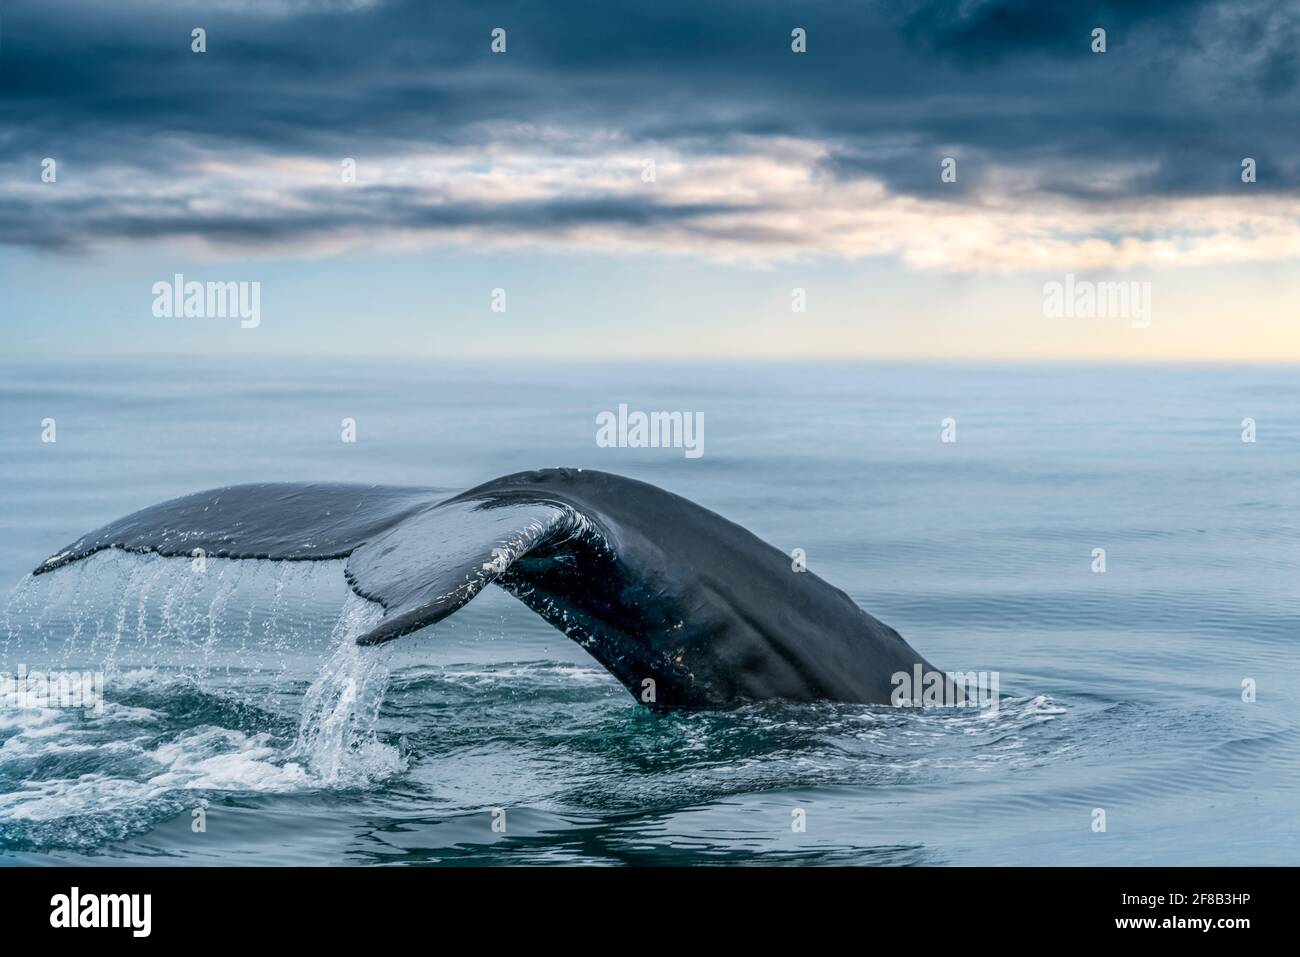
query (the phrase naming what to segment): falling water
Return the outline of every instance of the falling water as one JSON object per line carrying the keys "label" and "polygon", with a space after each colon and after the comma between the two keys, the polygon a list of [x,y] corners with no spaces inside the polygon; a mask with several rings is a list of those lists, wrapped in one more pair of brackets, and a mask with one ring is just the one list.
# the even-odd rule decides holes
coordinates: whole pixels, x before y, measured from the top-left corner
{"label": "falling water", "polygon": [[350,594],[331,636],[336,647],[305,695],[302,720],[293,753],[311,769],[314,777],[327,786],[359,786],[368,783],[377,774],[385,776],[400,769],[403,763],[396,749],[378,740],[374,730],[390,675],[385,650],[359,647],[354,640],[377,623],[383,614],[379,606]]}
{"label": "falling water", "polygon": [[[235,562],[210,559],[201,569],[188,562],[108,552],[51,575],[24,579],[5,603],[0,628],[0,674],[25,668],[87,670],[104,674],[104,714],[9,709],[0,730],[0,782],[15,789],[0,802],[0,837],[27,841],[37,837],[15,823],[53,814],[73,823],[84,801],[108,811],[105,793],[120,794],[123,829],[136,819],[130,807],[145,802],[160,816],[184,804],[188,792],[291,791],[364,787],[405,769],[399,750],[381,740],[377,725],[390,674],[386,650],[358,648],[354,639],[382,618],[382,608],[347,591],[336,563]],[[42,830],[39,840],[58,843],[77,833],[70,822],[57,836]],[[52,759],[71,750],[85,757],[61,765]]]}

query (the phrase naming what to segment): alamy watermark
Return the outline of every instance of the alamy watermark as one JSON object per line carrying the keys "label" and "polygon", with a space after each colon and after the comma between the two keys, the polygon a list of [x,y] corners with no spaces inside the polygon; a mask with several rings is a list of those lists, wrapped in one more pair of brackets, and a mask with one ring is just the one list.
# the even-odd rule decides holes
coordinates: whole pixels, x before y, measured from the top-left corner
{"label": "alamy watermark", "polygon": [[596,445],[602,448],[682,448],[686,458],[700,458],[704,452],[703,412],[629,411],[627,404],[619,404],[617,412],[603,411],[596,415]]}
{"label": "alamy watermark", "polygon": [[153,315],[158,318],[239,318],[241,328],[248,329],[257,328],[260,324],[260,281],[201,282],[185,280],[184,274],[175,274],[172,281],[159,281],[153,285]]}
{"label": "alamy watermark", "polygon": [[97,714],[103,714],[104,696],[104,672],[48,671],[29,671],[26,665],[20,664],[14,674],[0,672],[0,708],[35,709],[80,709]]}
{"label": "alamy watermark", "polygon": [[129,893],[116,894],[106,893],[83,893],[74,885],[67,894],[57,894],[50,898],[51,913],[49,919],[50,927],[58,929],[96,928],[129,928],[135,938],[150,937],[152,894]]}
{"label": "alamy watermark", "polygon": [[1064,281],[1050,281],[1043,285],[1043,315],[1048,318],[1129,319],[1133,328],[1145,329],[1150,326],[1152,318],[1151,281],[1127,281],[1097,282],[1089,280],[1076,280],[1073,272],[1064,276]]}
{"label": "alamy watermark", "polygon": [[924,670],[918,662],[911,672],[896,672],[891,675],[891,683],[894,687],[890,700],[895,707],[966,707],[982,709],[991,714],[998,712],[999,702],[1000,673],[995,671],[941,672]]}

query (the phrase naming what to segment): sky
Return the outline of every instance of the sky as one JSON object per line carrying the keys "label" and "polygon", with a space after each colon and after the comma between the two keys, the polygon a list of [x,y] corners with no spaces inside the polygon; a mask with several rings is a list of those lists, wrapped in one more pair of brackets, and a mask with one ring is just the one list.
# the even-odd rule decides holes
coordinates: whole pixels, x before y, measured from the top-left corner
{"label": "sky", "polygon": [[[416,2],[412,0],[120,0],[0,0],[0,347],[10,356],[192,355],[607,359],[916,359],[1300,362],[1300,5],[1273,1],[1060,3],[1037,0],[894,0],[890,2]],[[256,325],[223,316],[158,316],[155,286],[182,281],[259,284]],[[1135,296],[1120,309],[1049,315],[1048,290],[1119,283]]]}

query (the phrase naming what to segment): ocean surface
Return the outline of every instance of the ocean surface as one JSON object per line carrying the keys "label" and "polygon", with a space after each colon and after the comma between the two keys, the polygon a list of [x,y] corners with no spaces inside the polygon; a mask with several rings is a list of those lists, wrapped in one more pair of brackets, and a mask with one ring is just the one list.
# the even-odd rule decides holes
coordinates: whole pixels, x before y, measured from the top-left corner
{"label": "ocean surface", "polygon": [[[0,672],[74,670],[104,673],[103,710],[26,707],[0,696],[0,864],[1300,864],[1300,377],[1294,369],[872,365],[586,366],[108,360],[101,363],[0,365],[0,584]],[[750,528],[891,624],[940,669],[998,672],[1001,700],[996,710],[759,703],[723,713],[649,713],[576,645],[495,587],[437,626],[375,650],[351,642],[380,612],[347,591],[340,563],[188,562],[106,552],[45,577],[27,575],[46,556],[107,521],[173,496],[239,482],[316,480],[428,485],[457,491],[511,471],[550,466],[601,468],[660,484]],[[703,413],[705,450],[599,448],[595,416],[619,406]],[[357,442],[341,441],[342,419],[356,419]],[[955,419],[956,442],[941,442],[943,419]],[[1257,442],[1242,441],[1244,418],[1257,422]]]}

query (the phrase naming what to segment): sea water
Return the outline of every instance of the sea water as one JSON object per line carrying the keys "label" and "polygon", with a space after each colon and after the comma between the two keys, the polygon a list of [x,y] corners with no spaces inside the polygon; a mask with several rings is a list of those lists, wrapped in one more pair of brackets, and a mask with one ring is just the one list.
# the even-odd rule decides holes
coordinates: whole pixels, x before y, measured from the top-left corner
{"label": "sea water", "polygon": [[[853,365],[457,365],[422,363],[108,362],[0,366],[0,586],[0,672],[74,670],[103,674],[103,709],[34,708],[0,700],[0,863],[403,863],[1268,864],[1300,861],[1300,604],[1300,379],[1286,368]],[[437,627],[376,649],[352,642],[382,611],[347,591],[341,564],[166,560],[107,551],[48,576],[26,577],[37,563],[86,532],[138,508],[200,489],[251,481],[352,481],[462,489],[511,471],[552,466],[602,468],[663,485],[743,524],[893,626],[938,668],[998,673],[1001,701],[996,711],[765,702],[721,713],[650,714],[584,652],[507,595],[491,588]],[[707,454],[597,444],[597,416],[622,404],[707,418]]]}

